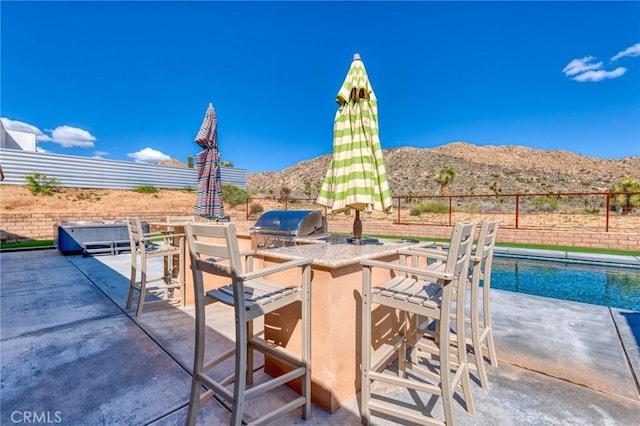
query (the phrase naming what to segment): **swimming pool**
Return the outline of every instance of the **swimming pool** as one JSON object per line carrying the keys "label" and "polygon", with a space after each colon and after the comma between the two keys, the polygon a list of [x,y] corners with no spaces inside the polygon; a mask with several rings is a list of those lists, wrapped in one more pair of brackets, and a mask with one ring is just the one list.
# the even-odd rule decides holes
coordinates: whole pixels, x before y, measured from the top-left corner
{"label": "swimming pool", "polygon": [[640,311],[640,270],[631,268],[546,261],[527,259],[509,258],[494,256],[491,280],[492,288],[572,301],[580,302],[630,310]]}

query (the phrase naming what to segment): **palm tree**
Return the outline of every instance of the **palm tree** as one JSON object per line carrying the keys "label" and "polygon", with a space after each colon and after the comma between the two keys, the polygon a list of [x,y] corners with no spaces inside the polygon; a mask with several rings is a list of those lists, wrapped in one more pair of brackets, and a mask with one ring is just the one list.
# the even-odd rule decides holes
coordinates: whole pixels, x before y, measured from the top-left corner
{"label": "palm tree", "polygon": [[451,165],[447,167],[442,169],[436,174],[435,179],[436,182],[441,185],[441,195],[445,196],[448,195],[448,187],[455,179],[456,175],[455,171]]}

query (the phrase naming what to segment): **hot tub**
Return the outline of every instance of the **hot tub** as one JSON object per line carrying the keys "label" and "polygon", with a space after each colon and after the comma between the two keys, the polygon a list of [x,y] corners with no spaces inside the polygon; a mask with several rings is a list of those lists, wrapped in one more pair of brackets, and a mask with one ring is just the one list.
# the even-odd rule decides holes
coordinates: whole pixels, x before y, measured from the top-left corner
{"label": "hot tub", "polygon": [[[129,250],[129,238],[126,221],[122,220],[105,220],[103,221],[64,221],[58,223],[55,230],[57,234],[57,247],[60,252],[64,254],[85,253],[85,254],[102,253],[116,254],[120,251]],[[149,232],[149,224],[143,221],[143,228],[145,233]]]}

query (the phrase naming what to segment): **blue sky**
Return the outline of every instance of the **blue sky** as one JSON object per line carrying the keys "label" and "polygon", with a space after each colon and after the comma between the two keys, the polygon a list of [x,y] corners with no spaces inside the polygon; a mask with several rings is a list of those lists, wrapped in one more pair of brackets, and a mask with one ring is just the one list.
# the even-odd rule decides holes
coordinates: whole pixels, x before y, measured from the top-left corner
{"label": "blue sky", "polygon": [[518,145],[548,150],[564,150],[605,159],[640,155],[640,2],[222,2],[218,1],[176,2],[19,2],[3,0],[0,4],[1,36],[0,115],[6,128],[36,132],[39,149],[49,152],[117,160],[154,162],[169,157],[185,162],[200,150],[194,141],[209,102],[217,109],[221,159],[252,172],[284,169],[304,160],[331,153],[335,98],[356,52],[361,55],[379,103],[380,138],[383,148],[407,146],[430,148],[460,140],[479,145]]}

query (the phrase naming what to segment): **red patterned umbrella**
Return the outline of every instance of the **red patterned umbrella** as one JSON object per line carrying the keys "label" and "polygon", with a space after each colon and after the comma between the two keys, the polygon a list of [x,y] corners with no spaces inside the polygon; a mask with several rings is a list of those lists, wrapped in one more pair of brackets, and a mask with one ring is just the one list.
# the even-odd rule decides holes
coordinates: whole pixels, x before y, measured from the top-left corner
{"label": "red patterned umbrella", "polygon": [[224,217],[222,194],[222,187],[220,169],[220,155],[218,147],[217,122],[216,111],[210,102],[203,121],[203,123],[194,141],[204,149],[196,155],[196,164],[198,171],[198,179],[197,198],[195,206],[195,215],[202,216],[210,219]]}

